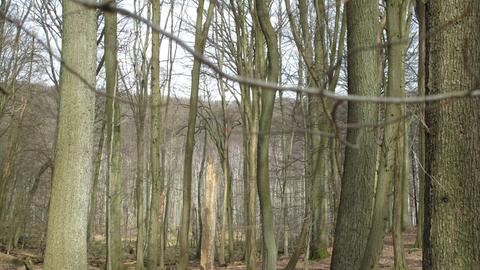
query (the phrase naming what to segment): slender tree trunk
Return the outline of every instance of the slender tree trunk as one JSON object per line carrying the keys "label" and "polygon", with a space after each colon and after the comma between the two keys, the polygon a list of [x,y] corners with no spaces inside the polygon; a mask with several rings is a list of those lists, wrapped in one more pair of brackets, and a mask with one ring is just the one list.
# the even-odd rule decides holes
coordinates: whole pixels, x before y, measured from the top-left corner
{"label": "slender tree trunk", "polygon": [[[123,269],[123,254],[121,238],[122,212],[123,191],[121,173],[121,156],[120,133],[120,108],[118,99],[117,66],[117,17],[116,13],[105,13],[105,57],[106,89],[107,93],[105,114],[106,112],[107,138],[108,153],[107,170],[107,226],[106,230],[107,242],[107,270]],[[104,0],[105,3],[115,6],[116,0]]]}
{"label": "slender tree trunk", "polygon": [[256,93],[253,93],[252,104],[253,109],[252,120],[249,125],[248,152],[247,169],[248,167],[247,190],[248,203],[247,212],[247,231],[246,240],[247,244],[246,253],[246,261],[247,269],[250,270],[256,269],[257,253],[256,219],[257,213],[256,209],[257,207],[257,183],[256,185],[258,169],[257,168],[257,160],[258,138],[258,126],[259,116],[258,112],[259,106],[259,98]]}
{"label": "slender tree trunk", "polygon": [[[160,268],[163,269],[163,251],[160,246],[160,235],[162,231],[163,215],[163,191],[164,180],[162,176],[161,161],[161,146],[162,140],[161,136],[162,128],[162,117],[161,113],[162,99],[160,88],[160,38],[159,33],[154,31],[152,34],[152,42],[151,87],[152,91],[151,102],[152,122],[151,127],[151,147],[150,154],[151,162],[152,194],[150,208],[150,212],[148,240],[148,248],[147,269],[157,270],[160,262]],[[152,20],[155,25],[160,25],[161,4],[159,0],[154,0],[152,3]]]}
{"label": "slender tree trunk", "polygon": [[[394,182],[394,188],[393,223],[393,237],[394,259],[394,270],[402,270],[407,269],[406,265],[403,242],[402,235],[402,226],[403,208],[402,210],[403,202],[403,179],[402,175],[401,166],[404,162],[404,154],[400,151],[395,152],[395,164],[397,165],[397,169],[395,173]],[[398,147],[397,149],[401,149],[403,143],[401,139],[397,141]]]}
{"label": "slender tree trunk", "polygon": [[[456,269],[460,270],[475,269],[480,265],[480,251],[478,243],[480,242],[480,166],[480,131],[478,127],[480,116],[480,100],[477,96],[445,101],[438,110],[427,110],[426,115],[426,124],[429,129],[426,139],[426,163],[424,252],[423,269]],[[480,85],[479,73],[480,67],[480,1],[472,0],[452,0],[448,1],[428,1],[426,5],[426,33],[442,33],[428,36],[426,47],[427,67],[426,76],[426,95],[449,93],[453,91],[479,89]]]}
{"label": "slender tree trunk", "polygon": [[[0,227],[9,223],[9,210],[13,209],[13,207],[9,202],[9,194],[12,199],[15,185],[15,181],[16,177],[13,175],[16,173],[15,162],[17,157],[19,145],[19,133],[24,117],[24,115],[27,105],[26,99],[20,106],[17,116],[15,112],[11,119],[9,125],[9,133],[5,155],[3,160],[2,169],[0,177]],[[15,105],[13,105],[12,111],[16,111]]]}
{"label": "slender tree trunk", "polygon": [[[259,122],[257,165],[258,172],[257,179],[258,195],[259,195],[263,240],[265,250],[264,255],[264,269],[272,270],[276,269],[277,253],[277,249],[274,232],[273,214],[270,191],[269,166],[269,149],[270,133],[275,96],[275,91],[265,89],[261,89],[261,112]],[[280,58],[276,33],[271,23],[268,13],[268,6],[265,1],[255,0],[256,13],[260,27],[257,31],[262,31],[268,48],[267,53],[268,64],[267,71],[267,80],[272,83],[277,83],[280,71]]]}
{"label": "slender tree trunk", "polygon": [[[192,70],[192,80],[189,111],[187,133],[185,148],[185,153],[183,177],[183,189],[181,218],[181,222],[179,235],[180,251],[180,255],[178,265],[178,269],[182,270],[187,269],[189,258],[189,235],[190,219],[191,199],[192,169],[193,155],[195,140],[194,141],[196,123],[199,85],[201,66],[201,62],[195,58]],[[195,51],[198,53],[203,54],[210,25],[213,18],[213,11],[216,4],[216,0],[210,1],[206,19],[203,24],[204,0],[200,0],[198,4],[197,11],[195,43]]]}
{"label": "slender tree trunk", "polygon": [[12,247],[17,248],[18,241],[20,234],[20,230],[22,226],[26,222],[31,205],[38,188],[41,178],[41,177],[52,165],[50,159],[42,165],[37,173],[34,178],[32,186],[28,192],[26,202],[23,202],[18,215],[14,216],[13,221],[13,228],[14,233],[10,236],[9,243],[7,249],[7,253]]}
{"label": "slender tree trunk", "polygon": [[[136,190],[135,197],[136,195],[137,213],[137,222],[136,220],[137,228],[136,255],[136,270],[144,270],[144,260],[146,228],[145,224],[146,220],[145,201],[144,187],[145,155],[145,145],[144,134],[145,130],[144,115],[139,115],[139,123],[137,123],[137,136],[136,134],[137,142],[137,165],[136,172],[137,170],[136,181]],[[139,114],[142,114],[143,109],[139,108]],[[138,106],[145,106],[145,104],[141,104],[143,105]],[[141,102],[143,101],[143,96]]]}
{"label": "slender tree trunk", "polygon": [[[60,86],[61,92],[53,182],[49,213],[46,250],[44,268],[51,270],[83,270],[87,269],[87,227],[90,181],[93,171],[93,126],[95,110],[95,92],[90,88],[95,86],[96,50],[96,17],[95,10],[81,6],[70,0],[62,1],[63,9],[62,57],[61,80]],[[76,70],[77,75],[73,74],[65,65]]]}
{"label": "slender tree trunk", "polygon": [[200,165],[200,170],[198,179],[197,192],[197,205],[199,209],[198,218],[199,230],[197,252],[197,257],[200,258],[201,252],[201,248],[203,229],[202,214],[203,216],[202,205],[202,201],[201,199],[204,187],[204,181],[205,175],[204,177],[205,168],[204,170],[206,158],[207,140],[207,131],[205,131],[204,134],[203,146],[202,155],[202,159]]}
{"label": "slender tree trunk", "polygon": [[[375,129],[348,129],[347,134],[347,141],[358,145],[357,149],[350,147],[346,148],[339,209],[335,232],[332,260],[332,269],[337,270],[349,269],[347,270],[357,269],[360,265],[367,242],[371,220],[373,201],[377,146]],[[378,1],[372,0],[358,0],[346,2],[347,21],[348,71],[348,80],[349,94],[375,96],[379,94],[378,50],[376,49],[378,26]],[[348,106],[348,123],[377,123],[377,111],[374,104],[366,103],[356,103],[350,102]],[[362,48],[374,46],[367,50]]]}
{"label": "slender tree trunk", "polygon": [[104,120],[102,126],[100,133],[100,138],[96,156],[95,160],[95,164],[94,173],[90,197],[89,212],[88,218],[87,237],[87,241],[90,242],[92,241],[95,234],[95,215],[97,203],[98,184],[100,177],[100,171],[104,145],[105,141],[105,131],[106,123]]}
{"label": "slender tree trunk", "polygon": [[[410,179],[410,148],[409,139],[410,123],[409,119],[405,119],[402,121],[403,131],[403,157],[402,162],[403,162],[402,166],[403,170],[402,175],[402,219],[401,223],[402,231],[408,230],[411,226],[410,217],[410,191],[409,187]],[[406,111],[406,106],[404,106],[404,111]]]}
{"label": "slender tree trunk", "polygon": [[[424,204],[425,182],[425,125],[424,127],[425,119],[425,105],[421,104],[419,115],[420,120],[418,126],[418,168],[419,166],[418,175],[418,203],[417,230],[415,247],[419,248],[423,248],[424,215]],[[418,83],[418,96],[425,96],[425,70],[426,58],[425,45],[426,41],[425,8],[425,0],[417,0],[417,16],[419,24],[419,42]]]}

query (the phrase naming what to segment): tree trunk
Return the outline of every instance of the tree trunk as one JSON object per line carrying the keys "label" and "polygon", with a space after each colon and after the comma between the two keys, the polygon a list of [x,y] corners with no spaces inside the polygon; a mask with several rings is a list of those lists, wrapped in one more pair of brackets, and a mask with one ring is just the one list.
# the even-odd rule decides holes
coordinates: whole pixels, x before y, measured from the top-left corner
{"label": "tree trunk", "polygon": [[[361,263],[366,245],[370,226],[373,202],[377,146],[375,129],[348,129],[347,134],[347,141],[358,144],[358,148],[346,147],[339,210],[335,231],[332,259],[332,269],[337,270],[349,269],[347,270],[357,269]],[[378,51],[375,46],[377,42],[378,22],[378,1],[372,0],[358,0],[346,2],[347,21],[348,71],[348,80],[349,94],[369,96],[377,96],[379,92]],[[374,104],[368,103],[359,103],[349,102],[348,107],[348,123],[355,123],[359,124],[366,123],[372,124],[377,122],[377,111]]]}
{"label": "tree trunk", "polygon": [[[144,134],[145,130],[144,115],[140,110],[142,109],[139,108],[139,118],[139,122],[136,126],[137,137],[137,165],[136,172],[137,172],[136,179],[136,190],[135,197],[136,195],[137,213],[137,218],[136,222],[137,226],[136,257],[136,270],[144,270],[144,261],[146,228],[145,224],[146,220],[144,185],[145,157],[145,145]],[[144,106],[144,104],[138,106]]]}
{"label": "tree trunk", "polygon": [[100,133],[100,138],[96,156],[95,159],[95,165],[93,178],[91,190],[88,219],[87,234],[87,240],[89,243],[92,241],[95,234],[95,217],[97,202],[98,183],[100,178],[100,171],[104,145],[105,143],[105,131],[106,123],[107,122],[103,121],[102,126]]}
{"label": "tree trunk", "polygon": [[[106,233],[107,239],[107,270],[123,269],[123,254],[121,238],[123,191],[121,173],[121,156],[120,133],[120,107],[118,98],[117,67],[117,17],[116,13],[105,13],[105,57],[106,89],[107,93],[105,114],[106,112],[107,138],[108,153],[107,170],[107,229]],[[115,0],[104,0],[104,2],[114,6],[116,5]]]}
{"label": "tree trunk", "polygon": [[[257,176],[257,183],[262,224],[263,241],[265,250],[264,255],[264,269],[272,270],[276,269],[277,253],[277,248],[275,240],[273,218],[273,213],[270,193],[269,164],[269,147],[270,133],[275,96],[275,90],[261,89],[261,110],[259,124],[257,162],[258,175]],[[255,0],[256,13],[260,28],[255,31],[262,31],[264,37],[268,48],[267,53],[268,64],[267,73],[267,80],[272,83],[277,83],[280,71],[280,58],[276,33],[271,23],[268,13],[268,6],[265,1]]]}
{"label": "tree trunk", "polygon": [[[383,240],[387,223],[389,206],[388,200],[389,194],[392,189],[392,179],[395,187],[394,205],[393,210],[394,218],[394,231],[395,265],[396,269],[402,269],[405,262],[403,252],[403,245],[401,239],[401,232],[403,208],[403,186],[406,175],[404,156],[405,158],[405,136],[409,136],[405,133],[405,124],[403,119],[401,119],[404,113],[404,105],[387,105],[385,111],[385,122],[389,124],[385,127],[381,152],[376,194],[375,197],[372,221],[365,253],[363,257],[362,265],[361,269],[375,269],[381,254],[383,245]],[[393,0],[388,2],[387,7],[387,30],[389,47],[388,48],[388,82],[386,96],[391,97],[400,97],[404,96],[404,79],[403,56],[404,46],[401,42],[403,37],[402,30],[402,4],[403,0]]]}
{"label": "tree trunk", "polygon": [[216,231],[216,190],[218,185],[212,160],[208,158],[207,164],[205,182],[205,188],[203,204],[203,221],[202,242],[200,265],[200,269],[204,270],[215,269],[214,262],[215,233]]}
{"label": "tree trunk", "polygon": [[[195,140],[194,141],[196,123],[199,85],[201,66],[201,62],[195,58],[192,70],[192,79],[189,111],[187,133],[185,148],[185,154],[183,176],[183,189],[181,218],[181,222],[179,235],[180,251],[180,255],[178,265],[178,269],[182,270],[187,269],[189,257],[189,235],[190,219],[191,199],[192,169],[193,155]],[[213,18],[213,11],[216,4],[216,0],[212,0],[209,5],[206,19],[203,25],[204,0],[200,0],[197,9],[195,41],[195,51],[202,55],[204,51],[210,25]]]}
{"label": "tree trunk", "polygon": [[[480,264],[480,255],[478,243],[480,242],[480,191],[478,187],[480,183],[480,130],[478,126],[480,115],[480,100],[477,96],[463,99],[450,100],[442,103],[440,109],[426,111],[426,124],[429,129],[426,139],[426,156],[425,211],[424,254],[423,269],[476,269]],[[480,42],[478,34],[480,30],[480,0],[451,0],[449,1],[428,1],[426,7],[427,33],[434,33],[428,37],[426,45],[427,68],[426,77],[426,95],[448,93],[453,91],[478,89],[480,85],[478,74],[480,67]]]}
{"label": "tree trunk", "polygon": [[205,131],[204,134],[203,144],[202,155],[202,159],[200,165],[200,170],[198,178],[197,193],[197,205],[199,209],[198,212],[198,221],[199,227],[197,253],[197,257],[200,258],[201,254],[201,247],[203,230],[202,217],[203,213],[202,208],[202,201],[201,199],[204,188],[205,168],[206,157],[207,141],[207,131]]}
{"label": "tree trunk", "polygon": [[38,188],[40,181],[41,177],[47,169],[52,166],[51,161],[52,160],[48,160],[41,166],[37,174],[35,175],[32,186],[28,192],[26,200],[27,201],[22,203],[22,206],[20,206],[20,211],[17,215],[13,217],[13,229],[14,233],[10,236],[8,245],[7,250],[7,254],[13,246],[13,248],[17,248],[18,241],[20,234],[20,229],[27,219],[31,205]]}
{"label": "tree trunk", "polygon": [[[95,89],[96,47],[96,13],[94,9],[84,7],[71,0],[63,0],[63,30],[62,45],[61,90],[54,171],[49,213],[47,237],[47,244],[45,254],[45,269],[54,270],[70,269],[75,270],[87,270],[87,229],[89,194],[93,169],[93,125],[95,110]],[[75,75],[69,68],[75,68]]]}
{"label": "tree trunk", "polygon": [[[419,248],[423,248],[424,215],[424,203],[425,181],[425,125],[424,127],[425,119],[425,104],[421,104],[419,115],[420,120],[418,126],[418,188],[418,205],[417,228],[415,247]],[[418,96],[425,96],[425,70],[426,58],[425,45],[426,41],[425,8],[425,0],[417,0],[417,16],[419,24],[419,42],[418,83]]]}
{"label": "tree trunk", "polygon": [[[163,251],[160,247],[161,234],[163,225],[162,207],[163,203],[162,198],[164,198],[163,191],[164,180],[162,176],[161,161],[161,146],[162,140],[161,136],[162,130],[162,112],[161,114],[162,98],[160,88],[160,36],[158,32],[154,31],[152,33],[151,85],[152,92],[151,101],[152,122],[151,127],[151,148],[150,152],[151,164],[152,192],[150,208],[150,212],[148,240],[148,248],[147,269],[157,270],[160,263],[160,268],[163,269]],[[156,0],[152,2],[152,20],[153,24],[159,26],[160,24],[161,7],[160,0]]]}

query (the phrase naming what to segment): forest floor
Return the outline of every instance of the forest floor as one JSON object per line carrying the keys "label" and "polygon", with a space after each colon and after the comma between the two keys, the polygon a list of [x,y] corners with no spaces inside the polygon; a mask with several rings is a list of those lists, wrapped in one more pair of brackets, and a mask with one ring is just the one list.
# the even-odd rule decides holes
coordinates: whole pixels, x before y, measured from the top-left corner
{"label": "forest floor", "polygon": [[[405,250],[405,254],[407,265],[409,270],[422,270],[422,250],[414,247],[416,236],[416,230],[410,230],[403,233],[403,237]],[[394,263],[393,240],[391,235],[387,235],[384,241],[384,246],[382,256],[379,262],[378,270],[391,270]],[[327,259],[313,261],[311,260],[308,261],[308,269],[313,270],[326,270],[330,269],[330,265],[331,257],[325,258]],[[245,269],[245,264],[240,261],[239,262],[235,262],[225,267],[219,267],[216,269],[231,269],[240,270]],[[284,269],[288,263],[289,257],[281,255],[277,263],[277,269]],[[303,255],[298,262],[295,269],[305,269],[305,263]],[[201,269],[198,267],[192,267],[189,269]],[[260,262],[257,269],[262,269]],[[333,249],[329,248],[330,255]]]}
{"label": "forest floor", "polygon": [[[404,242],[406,259],[409,270],[420,270],[422,263],[422,249],[414,248],[415,236],[415,230],[410,230],[403,233],[403,238]],[[394,261],[393,248],[393,243],[391,235],[388,235],[385,239],[383,253],[379,263],[379,269],[391,269]],[[38,270],[43,269],[41,261],[35,250],[12,250],[11,255],[17,258],[31,257],[35,264],[33,269]],[[331,257],[322,260],[308,261],[308,269],[317,270],[329,269]],[[102,269],[104,264],[105,258],[103,255],[98,257],[90,257],[89,260],[90,265],[88,270],[93,270]],[[216,269],[233,269],[238,270],[245,269],[244,263],[240,261],[236,261],[224,267],[219,267]],[[288,263],[289,257],[284,256],[280,256],[277,265],[277,269],[284,269]],[[126,269],[135,269],[135,265],[134,256],[131,254],[125,264]],[[305,269],[305,263],[303,255],[297,263],[296,269]],[[192,261],[189,269],[199,269],[198,261]],[[167,266],[166,269],[176,269],[173,265],[171,266]],[[258,264],[258,269],[261,269],[261,263]],[[331,247],[329,251],[331,254]]]}

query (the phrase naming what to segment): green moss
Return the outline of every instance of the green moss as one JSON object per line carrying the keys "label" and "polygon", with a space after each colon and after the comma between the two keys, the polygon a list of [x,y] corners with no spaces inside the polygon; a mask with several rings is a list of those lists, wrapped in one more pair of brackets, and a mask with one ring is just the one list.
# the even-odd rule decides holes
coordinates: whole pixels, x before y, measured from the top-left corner
{"label": "green moss", "polygon": [[314,260],[321,260],[329,257],[330,255],[327,249],[319,249],[314,252],[311,253],[311,259]]}

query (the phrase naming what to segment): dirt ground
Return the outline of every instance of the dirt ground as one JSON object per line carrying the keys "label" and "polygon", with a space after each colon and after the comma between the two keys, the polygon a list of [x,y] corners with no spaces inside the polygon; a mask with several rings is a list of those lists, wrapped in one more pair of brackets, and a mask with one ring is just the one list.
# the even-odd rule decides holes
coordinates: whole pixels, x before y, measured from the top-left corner
{"label": "dirt ground", "polygon": [[[405,252],[408,268],[410,270],[420,270],[422,263],[422,251],[413,247],[415,240],[415,230],[404,232],[403,236],[405,247]],[[394,261],[393,248],[393,242],[390,235],[385,238],[383,253],[379,263],[379,269],[391,269]],[[308,261],[308,269],[313,270],[318,270],[329,269],[330,265],[330,257],[323,260],[313,261]],[[15,250],[10,254],[18,258],[23,258],[32,256],[38,258],[35,254],[35,250]],[[90,258],[90,265],[89,270],[100,269],[102,268],[98,266],[104,263],[104,258]],[[238,270],[245,269],[245,265],[240,261],[236,261],[225,267],[219,267],[216,269],[234,269]],[[289,258],[284,256],[280,257],[277,265],[277,269],[284,269],[288,262]],[[129,260],[125,262],[126,269],[135,269],[135,262],[132,255]],[[302,256],[297,264],[296,269],[305,269],[305,262]],[[34,266],[34,270],[42,270],[42,262],[37,262]],[[199,269],[198,262],[192,262],[190,269]],[[166,269],[175,269],[175,266],[167,266]],[[261,263],[258,264],[258,269],[261,269]],[[2,270],[1,265],[0,270]]]}

